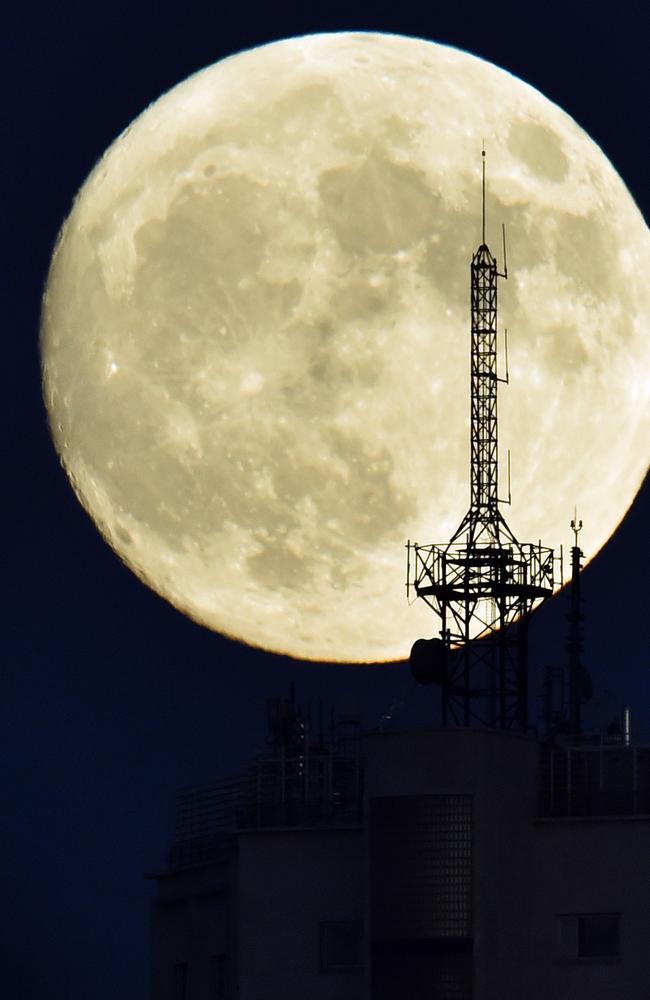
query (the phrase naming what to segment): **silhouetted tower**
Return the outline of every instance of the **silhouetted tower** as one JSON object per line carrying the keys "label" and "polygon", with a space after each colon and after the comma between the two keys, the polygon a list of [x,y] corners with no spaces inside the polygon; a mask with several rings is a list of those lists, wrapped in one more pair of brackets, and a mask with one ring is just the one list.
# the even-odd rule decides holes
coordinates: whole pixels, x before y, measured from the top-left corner
{"label": "silhouetted tower", "polygon": [[571,549],[571,579],[566,591],[568,610],[566,618],[568,624],[566,645],[567,661],[563,666],[546,665],[542,691],[543,703],[542,719],[545,723],[546,738],[550,743],[558,736],[569,737],[571,744],[579,745],[582,739],[583,724],[582,717],[582,707],[592,698],[593,688],[591,677],[582,660],[584,641],[584,616],[582,610],[581,577],[583,553],[579,547],[578,540],[583,524],[575,512],[570,524],[574,537],[574,543]]}
{"label": "silhouetted tower", "polygon": [[585,688],[586,674],[582,661],[583,639],[581,597],[581,559],[583,555],[578,543],[578,536],[583,524],[582,520],[577,520],[577,511],[571,523],[571,528],[574,534],[574,544],[571,550],[571,566],[572,570],[570,590],[570,608],[568,616],[568,636],[567,640],[569,685],[569,732],[572,737],[579,738],[582,731],[581,708],[586,696]]}
{"label": "silhouetted tower", "polygon": [[506,278],[505,233],[503,229],[504,269],[502,274],[485,240],[485,155],[482,151],[482,241],[471,262],[471,506],[450,541],[446,545],[408,543],[407,584],[441,617],[440,640],[418,640],[411,651],[411,665],[416,680],[440,682],[442,690],[442,722],[467,726],[475,723],[528,730],[528,619],[534,605],[553,593],[553,549],[518,542],[501,514],[498,490],[497,388],[501,380],[498,375],[497,350],[497,278]]}

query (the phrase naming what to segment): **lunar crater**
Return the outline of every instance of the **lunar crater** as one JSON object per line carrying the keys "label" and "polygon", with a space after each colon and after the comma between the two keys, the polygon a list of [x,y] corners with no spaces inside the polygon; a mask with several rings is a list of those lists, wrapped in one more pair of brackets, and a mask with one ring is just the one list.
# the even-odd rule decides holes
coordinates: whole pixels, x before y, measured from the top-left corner
{"label": "lunar crater", "polygon": [[352,255],[369,253],[393,254],[409,246],[425,236],[429,229],[430,190],[420,172],[412,167],[395,163],[378,149],[367,153],[361,162],[342,166],[323,172],[319,180],[319,192],[325,219],[334,231],[342,248]]}
{"label": "lunar crater", "polygon": [[508,135],[508,148],[533,174],[540,178],[559,183],[566,179],[569,169],[569,160],[564,150],[560,136],[552,129],[533,121],[516,121],[510,127]]}

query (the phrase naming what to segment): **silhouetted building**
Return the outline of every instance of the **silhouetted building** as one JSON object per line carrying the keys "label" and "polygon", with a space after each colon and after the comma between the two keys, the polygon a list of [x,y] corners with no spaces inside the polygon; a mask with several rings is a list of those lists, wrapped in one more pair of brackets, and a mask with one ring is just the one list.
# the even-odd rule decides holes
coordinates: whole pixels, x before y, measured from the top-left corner
{"label": "silhouetted building", "polygon": [[349,712],[325,738],[312,734],[292,698],[273,703],[270,719],[271,749],[254,760],[237,782],[187,790],[179,796],[177,832],[166,871],[158,874],[153,916],[153,1000],[518,1000],[648,1000],[647,938],[650,914],[650,749],[622,737],[579,745],[543,744],[532,737],[501,729],[442,728],[423,731],[359,733],[358,720]]}

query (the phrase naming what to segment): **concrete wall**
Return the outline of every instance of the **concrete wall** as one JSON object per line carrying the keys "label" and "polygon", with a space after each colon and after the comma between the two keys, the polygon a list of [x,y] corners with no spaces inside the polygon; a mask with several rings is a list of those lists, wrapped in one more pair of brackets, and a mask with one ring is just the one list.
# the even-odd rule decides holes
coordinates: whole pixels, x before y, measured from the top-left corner
{"label": "concrete wall", "polygon": [[244,833],[239,836],[239,942],[240,1000],[267,1000],[272,996],[310,1000],[362,1000],[366,996],[363,972],[322,972],[320,966],[320,926],[323,921],[361,920],[363,914],[364,898],[363,877],[364,865],[362,832],[358,829],[284,830]]}
{"label": "concrete wall", "polygon": [[[588,998],[592,1000],[650,1000],[650,819],[630,818],[538,821],[534,829],[533,880],[530,902],[527,978],[532,987],[526,994],[531,1000]],[[620,959],[569,959],[561,957],[558,938],[558,914],[620,913]]]}
{"label": "concrete wall", "polygon": [[226,866],[206,866],[199,869],[165,875],[158,880],[158,894],[153,904],[152,923],[152,1000],[178,1000],[178,992],[175,980],[175,966],[187,962],[187,1000],[216,1000],[213,963],[218,955],[228,954],[228,967],[225,971],[231,982],[236,978],[236,951],[235,926],[230,914],[231,893],[228,888],[232,872]]}

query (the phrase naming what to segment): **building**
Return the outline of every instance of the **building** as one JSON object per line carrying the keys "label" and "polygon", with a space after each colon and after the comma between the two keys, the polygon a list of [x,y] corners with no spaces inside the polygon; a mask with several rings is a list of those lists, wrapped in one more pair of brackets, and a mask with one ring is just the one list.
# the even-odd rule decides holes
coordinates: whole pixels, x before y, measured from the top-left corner
{"label": "building", "polygon": [[634,745],[628,738],[569,746],[494,728],[458,728],[361,734],[357,717],[344,715],[326,737],[309,733],[308,717],[297,709],[294,697],[274,703],[270,715],[271,750],[253,760],[243,777],[232,783],[186,790],[179,796],[176,835],[166,871],[156,874],[157,890],[153,906],[153,1000],[432,1000],[648,1000],[650,994],[647,951],[650,922],[650,747]]}

